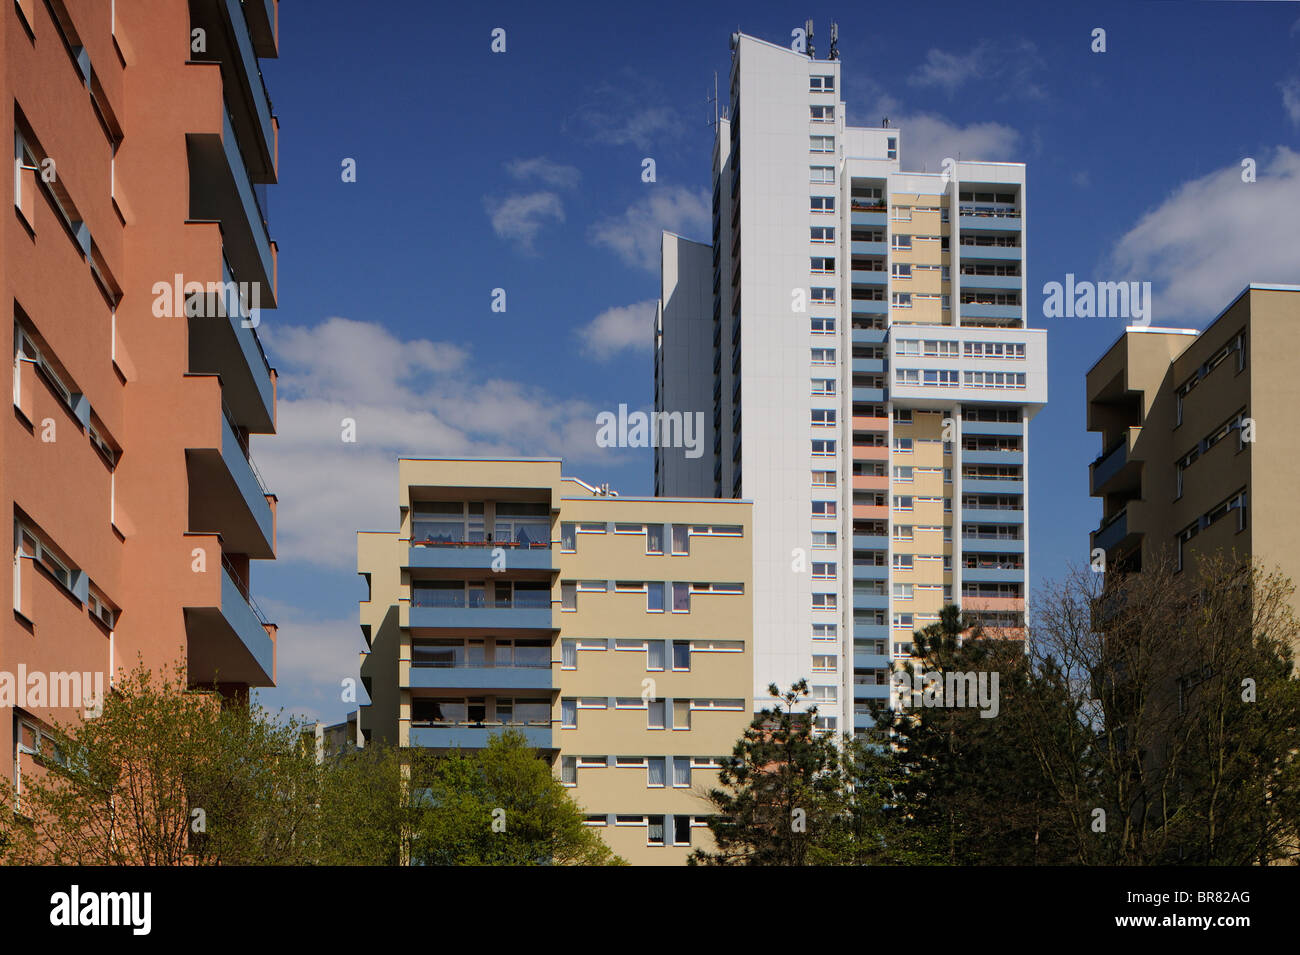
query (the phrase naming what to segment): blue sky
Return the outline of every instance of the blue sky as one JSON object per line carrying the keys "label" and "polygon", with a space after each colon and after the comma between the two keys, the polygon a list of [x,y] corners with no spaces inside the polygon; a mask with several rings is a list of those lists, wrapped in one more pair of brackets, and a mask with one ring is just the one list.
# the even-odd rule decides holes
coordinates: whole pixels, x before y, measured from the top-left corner
{"label": "blue sky", "polygon": [[[257,463],[279,498],[279,560],[253,570],[257,600],[280,625],[279,687],[260,693],[262,703],[333,721],[353,706],[340,700],[340,680],[356,675],[361,639],[356,613],[365,586],[355,574],[355,530],[395,528],[397,454],[564,456],[568,472],[631,494],[652,493],[651,452],[596,447],[595,414],[653,402],[650,332],[660,228],[707,241],[713,73],[725,91],[731,30],[782,43],[812,15],[819,57],[826,54],[830,18],[838,19],[848,122],[876,126],[884,115],[902,129],[904,168],[935,168],[942,156],[1024,162],[1028,165],[1028,294],[1030,325],[1049,329],[1050,401],[1031,426],[1031,556],[1034,588],[1083,559],[1101,507],[1088,496],[1087,469],[1101,438],[1084,430],[1084,373],[1122,331],[1120,319],[1043,319],[1041,286],[1065,277],[1153,282],[1155,324],[1202,328],[1248,281],[1300,283],[1300,3],[1158,2],[1117,4],[951,3],[800,8],[770,3],[616,5],[483,4],[454,14],[452,5],[396,0],[359,15],[355,2],[317,0],[280,6],[281,56],[263,67],[280,125],[280,184],[269,191],[272,235],[279,242],[279,310],[265,313],[260,333],[280,376],[279,435],[254,440]],[[640,182],[642,158],[655,158],[657,182]],[[339,438],[345,416],[357,420],[356,444]],[[1106,29],[1107,52],[1089,50],[1095,27]],[[506,289],[506,312],[490,311],[492,289]],[[506,52],[491,53],[491,31],[506,30]],[[1257,163],[1257,182],[1241,182],[1242,159]],[[341,163],[356,160],[357,182],[342,182]]]}

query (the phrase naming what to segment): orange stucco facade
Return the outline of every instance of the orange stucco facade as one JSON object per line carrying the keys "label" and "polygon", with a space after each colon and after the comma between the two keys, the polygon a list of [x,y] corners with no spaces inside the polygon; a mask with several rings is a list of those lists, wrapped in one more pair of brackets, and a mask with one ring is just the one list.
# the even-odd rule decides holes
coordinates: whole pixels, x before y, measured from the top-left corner
{"label": "orange stucco facade", "polygon": [[[275,683],[275,630],[249,597],[249,562],[275,557],[275,503],[248,455],[249,435],[275,431],[275,378],[257,339],[256,326],[275,303],[275,251],[256,191],[274,182],[278,135],[256,62],[277,53],[277,4],[272,0],[228,3],[223,0],[20,0],[0,10],[0,126],[13,134],[15,162],[2,171],[9,203],[0,226],[0,271],[5,319],[0,325],[13,363],[13,406],[0,425],[0,506],[13,540],[13,574],[0,575],[0,752],[21,770],[34,728],[81,719],[84,707],[43,705],[61,700],[5,697],[4,673],[102,672],[105,683],[140,660],[154,669],[179,661],[192,684],[217,685],[232,695]],[[159,288],[185,282],[242,284],[243,299],[218,292],[168,301]]]}

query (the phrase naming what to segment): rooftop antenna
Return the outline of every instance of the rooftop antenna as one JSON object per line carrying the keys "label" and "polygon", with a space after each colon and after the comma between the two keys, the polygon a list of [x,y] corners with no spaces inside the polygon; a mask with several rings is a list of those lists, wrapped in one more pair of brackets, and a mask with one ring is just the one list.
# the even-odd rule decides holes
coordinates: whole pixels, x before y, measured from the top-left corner
{"label": "rooftop antenna", "polygon": [[714,108],[713,114],[713,118],[709,123],[710,126],[716,129],[719,122],[719,107],[717,70],[714,70],[714,87],[712,97],[706,97],[706,104],[711,102]]}
{"label": "rooftop antenna", "polygon": [[833,61],[838,60],[839,56],[837,47],[838,41],[838,23],[832,20],[830,28],[830,48],[828,58]]}
{"label": "rooftop antenna", "polygon": [[806,47],[807,55],[810,59],[815,59],[815,51],[813,42],[814,30],[813,20],[810,18],[805,20]]}

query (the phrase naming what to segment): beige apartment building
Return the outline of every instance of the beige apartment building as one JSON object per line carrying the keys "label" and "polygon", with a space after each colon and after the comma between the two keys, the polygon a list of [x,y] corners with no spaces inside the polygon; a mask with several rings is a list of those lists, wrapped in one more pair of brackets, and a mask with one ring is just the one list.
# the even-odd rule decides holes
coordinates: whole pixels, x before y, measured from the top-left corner
{"label": "beige apartment building", "polygon": [[1300,453],[1300,432],[1293,418],[1300,407],[1300,379],[1292,366],[1300,349],[1300,286],[1249,285],[1203,330],[1130,327],[1087,374],[1087,429],[1102,433],[1104,451],[1090,466],[1090,493],[1103,500],[1103,519],[1091,538],[1091,547],[1105,552],[1108,567],[1138,570],[1165,547],[1181,568],[1195,552],[1234,551],[1259,557],[1300,581],[1300,549],[1295,534],[1300,525],[1300,501],[1295,492],[1296,462]]}
{"label": "beige apartment building", "polygon": [[358,533],[358,571],[369,583],[369,599],[360,603],[360,624],[369,648],[362,656],[361,676],[372,702],[360,709],[361,738],[435,750],[478,748],[506,727],[518,729],[546,758],[613,851],[633,864],[683,864],[693,849],[711,846],[704,793],[716,783],[720,758],[730,754],[752,714],[751,507],[749,501],[626,497],[562,475],[560,460],[400,459],[398,531]]}

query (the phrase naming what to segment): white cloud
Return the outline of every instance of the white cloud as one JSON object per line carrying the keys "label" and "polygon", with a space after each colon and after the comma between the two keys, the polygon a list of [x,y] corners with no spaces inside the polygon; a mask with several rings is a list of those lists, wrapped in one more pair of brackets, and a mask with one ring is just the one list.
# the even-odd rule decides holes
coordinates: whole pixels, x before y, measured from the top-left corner
{"label": "white cloud", "polygon": [[605,310],[575,333],[581,338],[583,353],[600,361],[606,361],[625,350],[648,350],[653,342],[653,326],[657,305],[655,299],[623,306],[613,307]]}
{"label": "white cloud", "polygon": [[981,48],[977,48],[964,55],[950,53],[937,49],[930,49],[922,66],[907,81],[913,85],[923,87],[937,86],[951,92],[968,80],[982,75],[981,56]]}
{"label": "white cloud", "polygon": [[688,129],[677,108],[664,102],[664,92],[651,80],[627,67],[620,77],[621,86],[604,81],[596,85],[589,96],[565,121],[563,126],[588,142],[614,146],[632,145],[650,155],[683,137]]}
{"label": "white cloud", "polygon": [[901,165],[904,170],[939,172],[944,158],[993,162],[1015,160],[1021,135],[1013,128],[997,122],[974,123],[962,126],[934,113],[901,117],[895,124],[901,129]]}
{"label": "white cloud", "polygon": [[[341,618],[326,617],[275,599],[259,597],[259,604],[270,620],[277,624],[277,683],[275,688],[261,691],[264,701],[287,697],[293,702],[288,708],[292,714],[309,719],[320,719],[328,723],[336,722],[367,699],[359,679],[359,653],[367,648],[356,616]],[[342,682],[346,677],[356,681],[356,702],[343,702]]]}
{"label": "white cloud", "polygon": [[923,88],[939,87],[951,96],[961,87],[973,81],[985,81],[997,87],[1002,100],[1015,98],[1037,100],[1046,99],[1046,91],[1033,78],[1045,64],[1034,43],[1026,39],[996,40],[983,39],[967,53],[952,53],[933,48],[928,51],[924,62],[908,79],[909,84]]}
{"label": "white cloud", "polygon": [[589,236],[592,243],[612,250],[626,263],[657,273],[659,269],[661,232],[668,231],[688,236],[707,237],[711,234],[710,195],[704,190],[693,191],[681,186],[651,186],[651,195],[629,206],[621,216],[607,218],[592,225]]}
{"label": "white cloud", "polygon": [[559,195],[550,191],[541,191],[534,193],[510,196],[503,199],[487,196],[484,201],[493,229],[499,237],[515,243],[522,252],[532,255],[535,251],[535,239],[542,228],[549,222],[564,222],[564,211]]}
{"label": "white cloud", "polygon": [[[396,486],[398,456],[559,456],[576,463],[611,463],[610,451],[595,446],[595,406],[511,380],[485,379],[473,373],[463,347],[448,343],[399,339],[381,325],[334,317],[312,328],[263,326],[264,339],[279,371],[278,435],[253,439],[253,455],[271,490],[278,494],[278,557],[285,561],[299,560],[331,568],[355,570],[356,530],[396,528],[397,519]],[[356,443],[341,441],[343,418],[356,420]]]}
{"label": "white cloud", "polygon": [[1292,124],[1300,128],[1300,77],[1293,76],[1279,84],[1282,94],[1283,106]]}
{"label": "white cloud", "polygon": [[581,178],[580,171],[575,167],[554,162],[543,156],[526,159],[516,159],[506,163],[505,168],[512,177],[521,181],[535,179],[552,188],[576,188]]}
{"label": "white cloud", "polygon": [[648,150],[680,137],[684,129],[684,125],[676,110],[665,105],[643,108],[620,114],[606,115],[600,125],[593,128],[593,137],[596,141],[612,145],[634,145],[643,150]]}
{"label": "white cloud", "polygon": [[1154,282],[1156,325],[1184,316],[1197,325],[1209,321],[1248,283],[1295,283],[1300,281],[1300,266],[1294,253],[1300,242],[1300,154],[1279,145],[1267,165],[1261,160],[1254,183],[1243,183],[1239,163],[1183,184],[1157,207],[1146,213],[1114,247],[1110,265],[1125,279]]}

